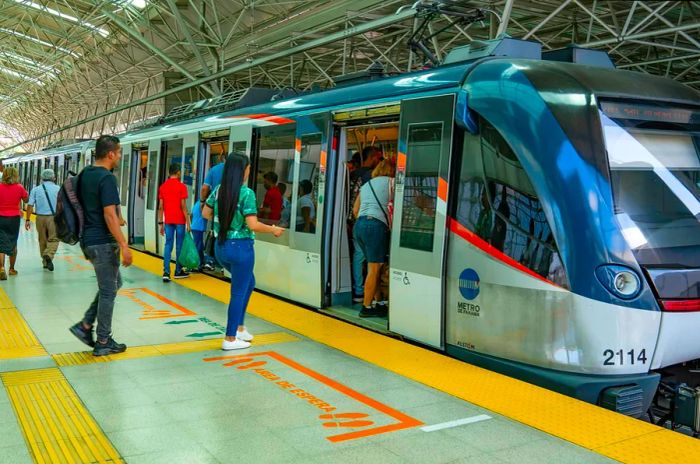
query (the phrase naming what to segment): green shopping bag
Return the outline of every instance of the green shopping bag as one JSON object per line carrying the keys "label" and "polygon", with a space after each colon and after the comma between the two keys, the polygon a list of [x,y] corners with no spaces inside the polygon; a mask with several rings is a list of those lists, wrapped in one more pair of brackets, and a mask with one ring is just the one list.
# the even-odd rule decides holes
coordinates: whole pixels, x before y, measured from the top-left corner
{"label": "green shopping bag", "polygon": [[194,241],[190,233],[186,233],[184,239],[184,240],[178,260],[181,265],[186,268],[190,270],[198,268],[200,264],[200,260],[198,251]]}

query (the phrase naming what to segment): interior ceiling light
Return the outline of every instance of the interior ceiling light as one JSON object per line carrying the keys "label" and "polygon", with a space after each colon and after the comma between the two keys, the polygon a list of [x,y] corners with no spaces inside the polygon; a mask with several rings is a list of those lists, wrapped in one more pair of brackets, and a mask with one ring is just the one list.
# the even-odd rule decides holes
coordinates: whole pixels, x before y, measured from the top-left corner
{"label": "interior ceiling light", "polygon": [[0,66],[0,72],[11,76],[15,77],[43,86],[44,84],[43,82],[37,79],[7,68]]}
{"label": "interior ceiling light", "polygon": [[138,9],[142,9],[146,7],[146,0],[112,0],[112,2],[121,6],[130,6]]}
{"label": "interior ceiling light", "polygon": [[14,0],[16,3],[50,14],[75,23],[81,25],[81,26],[94,31],[106,38],[110,33],[106,29],[100,28],[92,24],[70,15],[61,12],[40,4],[27,0]]}
{"label": "interior ceiling light", "polygon": [[47,47],[55,49],[72,56],[79,59],[81,55],[68,49],[54,45],[50,43],[28,35],[12,30],[0,27],[0,31],[18,37],[43,45]]}

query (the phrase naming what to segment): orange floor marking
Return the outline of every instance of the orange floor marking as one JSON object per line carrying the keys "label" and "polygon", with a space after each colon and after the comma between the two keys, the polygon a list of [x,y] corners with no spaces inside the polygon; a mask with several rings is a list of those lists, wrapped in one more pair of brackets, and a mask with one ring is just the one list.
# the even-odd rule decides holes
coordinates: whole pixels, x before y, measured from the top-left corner
{"label": "orange floor marking", "polygon": [[[237,369],[246,369],[256,366],[260,366],[264,363],[256,362],[246,365],[241,363],[253,361],[252,358],[265,356],[270,357],[340,393],[384,414],[398,421],[397,423],[330,436],[325,438],[334,443],[382,434],[423,425],[422,422],[373,399],[354,390],[273,351],[253,353],[204,358],[204,362],[227,361],[224,366],[232,366],[236,364],[241,364]],[[323,427],[364,427],[374,424],[370,421],[351,421],[344,424],[342,422],[324,423]],[[368,417],[364,413],[340,413],[338,414],[323,414],[318,417],[322,419],[334,418],[338,419]]]}
{"label": "orange floor marking", "polygon": [[[122,288],[117,294],[125,296],[135,303],[144,308],[143,315],[138,319],[145,320],[167,318],[193,316],[197,313],[186,308],[171,300],[147,288]],[[138,291],[143,292],[177,310],[180,313],[174,313],[168,309],[158,309],[137,297],[135,294]]]}

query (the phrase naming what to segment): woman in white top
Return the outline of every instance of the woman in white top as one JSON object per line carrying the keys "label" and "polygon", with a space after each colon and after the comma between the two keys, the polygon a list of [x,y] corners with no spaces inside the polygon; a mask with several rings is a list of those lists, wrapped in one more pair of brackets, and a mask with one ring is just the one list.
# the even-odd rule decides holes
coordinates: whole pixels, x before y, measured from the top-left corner
{"label": "woman in white top", "polygon": [[359,246],[367,260],[368,270],[364,286],[364,296],[363,307],[359,314],[362,317],[378,316],[383,317],[388,313],[386,303],[379,304],[373,308],[372,301],[376,296],[378,301],[383,301],[378,291],[382,267],[388,260],[390,229],[389,206],[391,199],[393,168],[392,164],[387,160],[382,160],[372,172],[372,179],[363,185],[353,207],[354,214],[358,218],[354,226],[353,232],[355,244]]}
{"label": "woman in white top", "polygon": [[299,188],[299,197],[297,205],[296,226],[296,232],[315,233],[316,214],[314,202],[312,198],[313,184],[308,180],[301,180]]}

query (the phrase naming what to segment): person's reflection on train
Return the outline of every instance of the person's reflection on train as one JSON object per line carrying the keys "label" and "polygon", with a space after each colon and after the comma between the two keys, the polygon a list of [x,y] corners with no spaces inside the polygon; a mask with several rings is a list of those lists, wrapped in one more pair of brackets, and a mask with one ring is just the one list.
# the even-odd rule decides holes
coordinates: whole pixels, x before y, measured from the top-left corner
{"label": "person's reflection on train", "polygon": [[246,310],[255,285],[255,278],[253,273],[255,257],[254,244],[255,233],[270,233],[278,238],[285,230],[277,226],[264,224],[257,219],[257,203],[254,191],[247,186],[250,171],[249,158],[243,154],[234,152],[227,157],[221,185],[215,189],[202,210],[203,217],[213,220],[215,233],[217,237],[215,246],[217,258],[231,274],[230,298],[228,309],[228,317],[225,338],[222,343],[222,350],[234,350],[248,348],[254,337],[244,325]]}
{"label": "person's reflection on train", "polygon": [[[486,188],[482,188],[481,197],[480,199],[481,207],[475,226],[475,232],[477,236],[488,242],[489,242],[490,236],[492,229],[492,212],[488,194]],[[488,186],[492,199],[495,194],[495,184],[489,182]]]}
{"label": "person's reflection on train", "polygon": [[315,227],[316,217],[315,206],[312,198],[313,184],[308,180],[301,180],[299,188],[299,199],[297,205],[296,232],[315,233]]}
{"label": "person's reflection on train", "polygon": [[495,216],[494,226],[491,238],[491,244],[500,251],[503,251],[507,232],[507,221],[510,216],[510,208],[507,199],[507,190],[505,186],[501,186],[501,191],[500,202],[496,210],[497,214]]}
{"label": "person's reflection on train", "polygon": [[266,193],[262,205],[259,210],[259,216],[263,222],[270,224],[277,224],[281,217],[281,213],[283,205],[282,195],[277,186],[278,175],[275,172],[271,171],[264,174],[263,179],[263,185],[266,190]]}
{"label": "person's reflection on train", "polygon": [[[388,311],[386,296],[379,294],[378,289],[382,267],[387,261],[389,249],[390,223],[388,214],[388,206],[391,199],[391,177],[394,173],[390,162],[386,160],[379,163],[372,174],[373,178],[362,187],[353,207],[353,211],[358,219],[354,228],[355,245],[360,248],[368,263],[368,270],[364,286],[364,294],[363,307],[359,313],[359,317],[370,317],[374,316],[385,317]],[[377,301],[376,306],[372,306],[373,299]]]}
{"label": "person's reflection on train", "polygon": [[280,192],[282,200],[282,208],[281,215],[279,223],[280,227],[288,228],[290,224],[291,212],[291,203],[289,199],[285,196],[287,189],[287,184],[281,182],[276,186]]}

